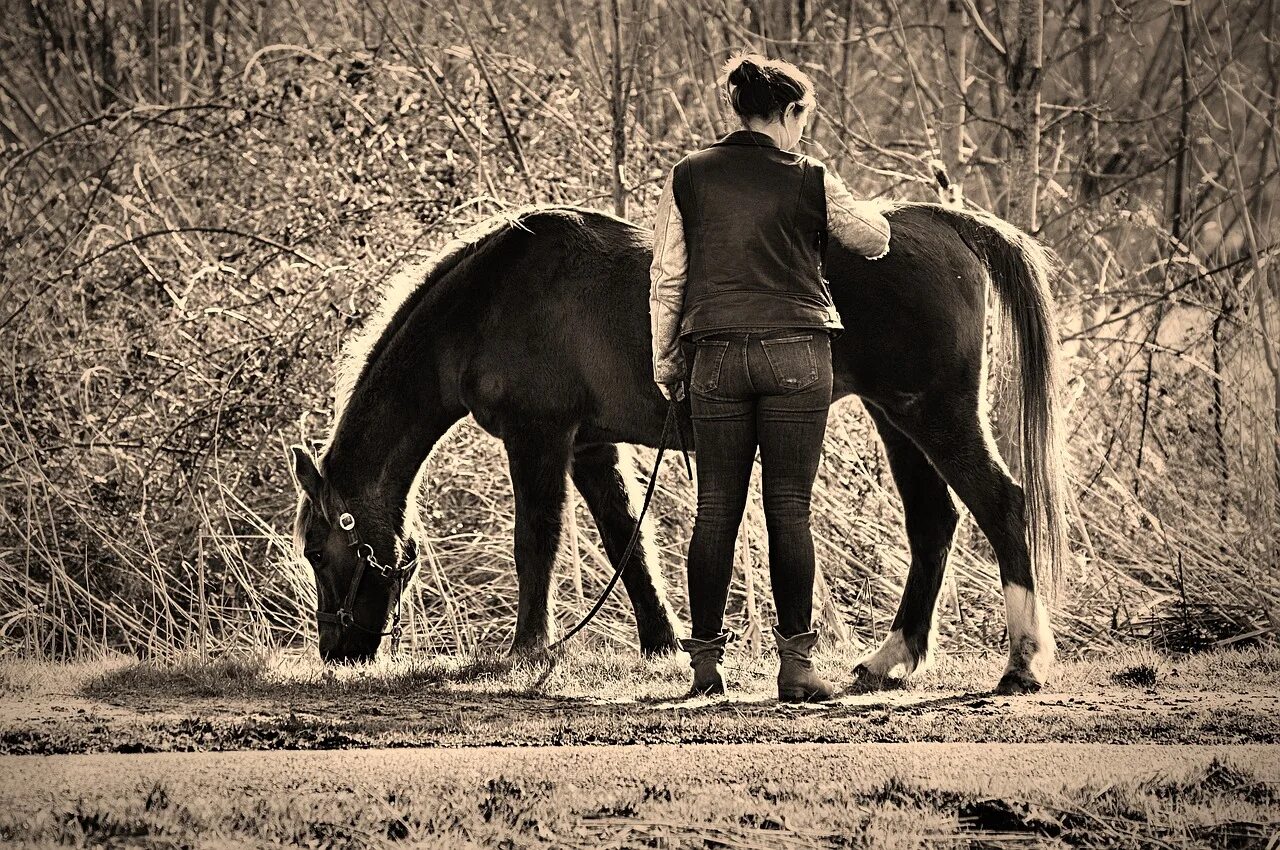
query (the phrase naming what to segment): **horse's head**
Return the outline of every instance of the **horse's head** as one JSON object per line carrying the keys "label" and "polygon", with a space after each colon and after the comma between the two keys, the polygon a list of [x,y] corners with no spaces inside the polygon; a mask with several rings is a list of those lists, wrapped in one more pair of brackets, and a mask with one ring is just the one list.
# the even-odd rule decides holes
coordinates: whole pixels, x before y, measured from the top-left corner
{"label": "horse's head", "polygon": [[291,449],[293,473],[300,492],[294,530],[294,542],[314,571],[317,591],[317,622],[320,654],[326,662],[366,661],[375,657],[389,617],[417,564],[417,549],[411,537],[400,539],[379,511],[353,510],[323,477],[311,455],[299,445]]}

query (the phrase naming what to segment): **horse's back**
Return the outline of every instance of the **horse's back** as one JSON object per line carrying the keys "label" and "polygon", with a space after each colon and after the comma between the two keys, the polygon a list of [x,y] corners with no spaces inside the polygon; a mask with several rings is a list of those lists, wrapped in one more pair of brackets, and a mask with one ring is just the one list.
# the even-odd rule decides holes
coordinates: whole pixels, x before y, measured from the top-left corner
{"label": "horse's back", "polygon": [[[471,355],[462,375],[469,406],[480,422],[495,433],[499,419],[568,418],[584,423],[593,438],[639,443],[650,423],[637,421],[637,406],[661,398],[653,391],[648,297],[652,239],[646,228],[596,210],[561,207],[533,210],[501,234],[502,243],[473,278],[473,308],[478,311],[467,323]],[[985,266],[946,219],[931,205],[904,204],[888,212],[893,232],[890,255],[870,262],[832,240],[827,249],[827,275],[846,330],[833,344],[836,397],[854,393],[887,405],[959,383],[976,385],[983,341]]]}
{"label": "horse's back", "polygon": [[917,397],[939,387],[975,382],[981,365],[985,308],[986,266],[933,205],[905,204],[888,211],[892,234],[890,253],[881,260],[869,261],[832,240],[828,248],[826,266],[832,293],[846,329],[833,345],[837,397],[851,393],[888,404],[904,395]]}

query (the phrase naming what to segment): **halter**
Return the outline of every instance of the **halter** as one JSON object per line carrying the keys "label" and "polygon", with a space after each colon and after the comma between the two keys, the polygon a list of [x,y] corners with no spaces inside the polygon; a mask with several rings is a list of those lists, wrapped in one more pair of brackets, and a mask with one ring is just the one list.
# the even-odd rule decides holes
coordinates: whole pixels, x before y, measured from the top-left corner
{"label": "halter", "polygon": [[[358,555],[357,564],[344,600],[336,612],[316,611],[317,622],[334,624],[344,629],[353,628],[368,634],[391,637],[391,653],[396,654],[403,631],[401,626],[403,590],[417,569],[417,558],[413,557],[407,563],[390,566],[381,564],[377,559],[372,546],[361,540],[356,528],[356,521],[339,495],[334,492],[333,497],[340,510],[337,522],[338,527],[346,533],[349,547]],[[356,621],[354,615],[355,600],[366,568],[396,582],[396,605],[390,631],[384,631],[366,626]]]}

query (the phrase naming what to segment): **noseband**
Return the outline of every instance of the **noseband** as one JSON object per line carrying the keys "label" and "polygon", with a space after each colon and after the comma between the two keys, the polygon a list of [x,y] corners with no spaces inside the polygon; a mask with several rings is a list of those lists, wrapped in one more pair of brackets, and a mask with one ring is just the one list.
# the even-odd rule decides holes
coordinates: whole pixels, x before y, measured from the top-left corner
{"label": "noseband", "polygon": [[[341,607],[335,612],[316,611],[317,622],[334,624],[343,629],[351,628],[373,635],[391,637],[391,652],[396,654],[402,633],[401,619],[403,590],[417,569],[416,556],[394,566],[383,565],[378,561],[371,545],[361,540],[356,528],[355,518],[347,509],[341,498],[335,493],[333,497],[341,511],[337,521],[338,527],[346,533],[349,547],[358,555],[356,568]],[[395,582],[396,605],[392,621],[392,628],[388,631],[368,627],[355,620],[354,611],[356,597],[366,570],[371,570]]]}

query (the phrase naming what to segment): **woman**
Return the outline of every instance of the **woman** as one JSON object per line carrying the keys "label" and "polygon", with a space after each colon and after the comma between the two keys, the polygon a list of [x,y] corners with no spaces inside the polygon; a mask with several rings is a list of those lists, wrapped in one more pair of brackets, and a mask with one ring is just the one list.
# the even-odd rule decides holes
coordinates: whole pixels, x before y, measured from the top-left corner
{"label": "woman", "polygon": [[687,568],[693,635],[681,645],[691,656],[694,695],[724,693],[721,663],[730,634],[722,628],[735,546],[757,445],[760,450],[771,581],[778,621],[773,631],[779,651],[778,700],[795,702],[829,700],[834,688],[813,671],[810,656],[819,634],[811,625],[814,549],[810,527],[810,501],[832,395],[831,339],[844,329],[820,269],[828,230],[845,246],[875,260],[888,253],[889,223],[872,205],[854,199],[837,174],[810,157],[794,152],[816,103],[810,78],[790,63],[748,53],[730,59],[721,72],[723,91],[744,127],[683,158],[670,170],[658,209],[650,296],[654,376],[666,398],[681,398],[685,363],[691,360],[688,383],[697,453],[698,503]]}

